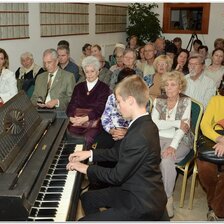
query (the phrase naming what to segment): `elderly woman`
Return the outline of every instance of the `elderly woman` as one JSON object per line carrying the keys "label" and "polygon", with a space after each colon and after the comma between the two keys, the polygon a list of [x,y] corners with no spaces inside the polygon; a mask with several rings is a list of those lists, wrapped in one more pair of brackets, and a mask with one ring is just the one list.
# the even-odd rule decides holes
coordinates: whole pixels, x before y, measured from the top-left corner
{"label": "elderly woman", "polygon": [[[93,142],[95,136],[99,133],[100,129],[100,118],[104,110],[105,105],[110,92],[109,86],[104,83],[98,79],[100,66],[99,60],[93,56],[89,56],[82,60],[82,67],[85,73],[86,81],[80,83],[76,85],[73,92],[72,97],[67,109],[67,115],[70,120],[68,127],[68,135],[76,138],[83,137],[85,140],[87,148],[89,148]],[[83,111],[82,115],[80,111]]]}
{"label": "elderly woman", "polygon": [[213,50],[212,55],[212,64],[206,68],[205,69],[204,71],[207,76],[214,80],[215,84],[216,84],[216,88],[218,88],[222,79],[222,77],[224,73],[224,66],[222,64],[224,60],[224,49],[220,48],[217,48]]}
{"label": "elderly woman", "polygon": [[110,67],[110,71],[114,72],[116,69],[122,69],[124,67],[123,58],[124,49],[122,48],[117,48],[114,53],[116,63]]}
{"label": "elderly woman", "polygon": [[193,142],[189,131],[188,133],[189,128],[191,109],[191,98],[180,93],[186,88],[186,81],[183,74],[177,71],[171,71],[163,74],[161,82],[161,87],[165,90],[165,94],[161,96],[156,98],[153,103],[152,115],[152,119],[158,127],[159,131],[160,142],[161,150],[161,162],[160,166],[162,174],[165,191],[167,195],[168,200],[167,205],[167,209],[169,217],[171,217],[174,215],[173,206],[173,196],[172,198],[177,172],[176,174],[175,164],[183,159],[188,153]]}
{"label": "elderly woman", "polygon": [[0,100],[1,104],[4,104],[14,96],[18,93],[16,92],[18,92],[16,79],[14,73],[8,69],[9,63],[9,59],[8,55],[4,49],[0,48]]}
{"label": "elderly woman", "polygon": [[42,67],[34,63],[34,59],[32,53],[28,52],[26,52],[22,54],[21,53],[20,60],[22,66],[17,69],[16,73],[15,73],[18,85],[18,90],[22,89],[27,92],[30,87],[31,86],[35,84],[35,79],[37,75],[45,71],[44,70]]}
{"label": "elderly woman", "polygon": [[[125,49],[123,54],[123,58],[124,68],[127,67],[131,69],[135,70],[136,74],[140,76],[141,77],[143,77],[143,73],[140,69],[136,67],[137,54],[135,50],[131,49]],[[115,86],[116,85],[119,72],[123,69],[121,68],[117,68],[112,74],[110,82],[110,86],[111,90],[114,90]]]}
{"label": "elderly woman", "polygon": [[[163,74],[167,72],[171,71],[172,63],[172,61],[170,57],[166,55],[161,55],[157,57],[156,57],[153,63],[153,65],[155,69],[156,72],[153,76],[152,74],[151,81],[152,83],[150,88],[149,89],[149,93],[153,100],[158,96],[159,96],[162,94],[161,89],[161,79]],[[148,81],[148,86],[149,84],[149,79]]]}
{"label": "elderly woman", "polygon": [[[207,214],[207,221],[224,221],[224,208],[223,204],[224,196],[224,175],[223,166],[219,169],[217,165],[209,162],[197,159],[198,171],[199,178],[202,185],[206,192],[207,196],[208,206],[209,210]],[[214,96],[211,98],[205,111],[200,125],[203,135],[215,142],[214,143],[214,147],[215,154],[219,157],[224,156],[224,138],[223,134],[215,132],[219,131],[223,132],[224,126],[224,113],[223,115],[224,107],[224,75],[218,89],[219,95]],[[219,123],[221,125],[215,125]]]}

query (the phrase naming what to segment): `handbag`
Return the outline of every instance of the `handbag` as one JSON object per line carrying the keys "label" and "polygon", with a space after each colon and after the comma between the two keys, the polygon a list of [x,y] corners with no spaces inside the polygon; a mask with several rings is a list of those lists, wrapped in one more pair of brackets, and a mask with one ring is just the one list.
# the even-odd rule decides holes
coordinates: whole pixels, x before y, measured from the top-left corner
{"label": "handbag", "polygon": [[[215,151],[213,148],[213,147],[216,143],[210,139],[204,136],[205,135],[200,135],[197,142],[198,153],[198,157],[201,161],[202,160],[213,163],[219,165],[220,165],[224,164],[224,156],[218,157],[219,156],[215,155]],[[215,130],[218,134],[223,135],[224,135],[224,130]]]}

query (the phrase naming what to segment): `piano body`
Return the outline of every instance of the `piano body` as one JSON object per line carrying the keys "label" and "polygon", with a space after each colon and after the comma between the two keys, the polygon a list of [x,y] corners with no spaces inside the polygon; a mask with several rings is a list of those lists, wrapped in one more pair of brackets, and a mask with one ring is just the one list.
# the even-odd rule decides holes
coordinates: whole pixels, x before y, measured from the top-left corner
{"label": "piano body", "polygon": [[58,116],[56,112],[52,110],[39,112],[36,109],[31,103],[29,99],[22,90],[2,107],[0,107],[0,221],[22,221],[26,220],[31,221],[58,221],[75,220],[76,211],[79,198],[81,183],[83,176],[79,173],[75,171],[67,171],[66,166],[69,154],[75,150],[82,150],[82,145],[76,145],[66,142],[63,137],[67,127],[68,119],[66,116]]}

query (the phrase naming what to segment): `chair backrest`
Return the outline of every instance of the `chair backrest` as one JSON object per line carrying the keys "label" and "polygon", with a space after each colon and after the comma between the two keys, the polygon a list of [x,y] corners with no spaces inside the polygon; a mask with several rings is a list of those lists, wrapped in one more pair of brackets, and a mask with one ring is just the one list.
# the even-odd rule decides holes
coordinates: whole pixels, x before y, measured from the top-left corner
{"label": "chair backrest", "polygon": [[191,130],[194,135],[194,149],[196,152],[196,145],[198,137],[199,130],[200,126],[200,123],[202,118],[203,112],[203,107],[201,103],[191,98],[191,123],[190,127],[191,125]]}
{"label": "chair backrest", "polygon": [[153,104],[153,100],[150,96],[149,99],[147,107],[147,111],[151,113],[152,111]]}

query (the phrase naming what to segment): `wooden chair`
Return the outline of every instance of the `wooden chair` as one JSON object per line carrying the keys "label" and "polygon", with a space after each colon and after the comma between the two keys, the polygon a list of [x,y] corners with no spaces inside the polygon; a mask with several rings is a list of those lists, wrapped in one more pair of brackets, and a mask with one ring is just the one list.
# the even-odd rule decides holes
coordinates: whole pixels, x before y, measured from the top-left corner
{"label": "wooden chair", "polygon": [[[186,190],[187,180],[192,170],[193,170],[192,184],[193,186],[192,185],[193,189],[195,185],[196,172],[195,174],[196,164],[197,145],[197,141],[200,124],[203,112],[203,108],[202,104],[191,98],[191,103],[192,101],[191,108],[191,130],[194,137],[193,143],[193,147],[183,160],[176,164],[176,169],[182,171],[183,175],[183,179],[182,183],[180,200],[179,204],[179,208],[184,206],[184,201]],[[190,208],[192,208],[193,198],[193,194],[191,191],[190,196],[190,201],[189,205],[191,205]],[[193,184],[193,180],[194,178],[194,182]]]}

